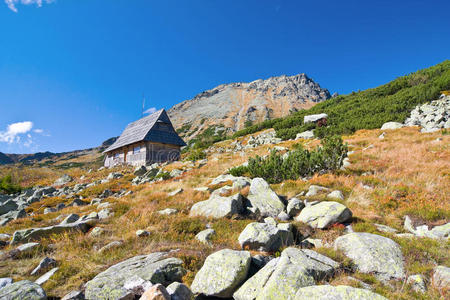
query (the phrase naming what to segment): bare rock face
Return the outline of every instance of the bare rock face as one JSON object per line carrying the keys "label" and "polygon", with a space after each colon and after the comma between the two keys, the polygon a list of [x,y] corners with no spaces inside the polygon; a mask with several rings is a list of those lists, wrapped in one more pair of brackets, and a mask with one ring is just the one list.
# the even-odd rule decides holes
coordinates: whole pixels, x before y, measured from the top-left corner
{"label": "bare rock face", "polygon": [[269,119],[285,116],[294,111],[309,108],[315,104],[331,97],[328,90],[322,88],[305,74],[299,74],[294,76],[284,76],[274,77],[264,80],[260,79],[249,83],[238,83],[224,84],[199,94],[192,99],[184,101],[169,109],[168,113],[175,128],[184,128],[180,134],[184,138],[188,140],[209,127],[216,126],[217,130],[225,130],[229,132],[233,132],[244,128],[246,122],[257,123]]}

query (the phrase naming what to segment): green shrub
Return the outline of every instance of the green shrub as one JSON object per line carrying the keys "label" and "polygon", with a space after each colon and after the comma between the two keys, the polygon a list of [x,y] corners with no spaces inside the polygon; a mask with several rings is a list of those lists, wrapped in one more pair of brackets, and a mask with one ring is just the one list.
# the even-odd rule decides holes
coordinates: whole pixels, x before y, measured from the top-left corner
{"label": "green shrub", "polygon": [[21,186],[15,183],[14,183],[11,175],[7,175],[0,179],[0,192],[3,192],[7,194],[13,194],[21,191]]}
{"label": "green shrub", "polygon": [[300,177],[309,176],[317,172],[325,172],[339,169],[342,165],[347,153],[348,149],[347,145],[343,143],[342,138],[337,136],[333,136],[323,140],[322,146],[312,151],[307,150],[300,146],[296,146],[296,150],[291,151],[285,159],[283,156],[276,151],[272,151],[266,159],[258,156],[249,159],[248,167],[237,167],[230,170],[230,173],[235,176],[248,172],[251,177],[262,177],[270,183],[278,183],[288,179],[295,180]]}
{"label": "green shrub", "polygon": [[163,180],[167,180],[171,178],[171,177],[170,173],[165,171],[162,171],[156,175],[155,178],[156,179],[162,178]]}
{"label": "green shrub", "polygon": [[247,174],[249,170],[247,166],[238,166],[230,169],[229,172],[230,174],[237,177],[246,175]]}
{"label": "green shrub", "polygon": [[[390,121],[403,122],[409,116],[410,112],[415,106],[437,98],[444,91],[450,90],[450,59],[439,64],[396,79],[388,83],[375,88],[339,96],[320,103],[307,110],[301,110],[283,118],[268,120],[236,132],[232,138],[254,133],[263,129],[274,128],[278,137],[284,140],[295,138],[296,134],[308,130],[315,129],[315,136],[322,137],[336,135],[350,134],[360,129],[371,129],[380,128],[383,123]],[[323,113],[328,113],[327,126],[318,127],[314,124],[303,124],[304,115]]]}
{"label": "green shrub", "polygon": [[187,157],[188,160],[195,161],[200,160],[206,158],[206,154],[203,150],[199,149],[192,149],[190,153]]}

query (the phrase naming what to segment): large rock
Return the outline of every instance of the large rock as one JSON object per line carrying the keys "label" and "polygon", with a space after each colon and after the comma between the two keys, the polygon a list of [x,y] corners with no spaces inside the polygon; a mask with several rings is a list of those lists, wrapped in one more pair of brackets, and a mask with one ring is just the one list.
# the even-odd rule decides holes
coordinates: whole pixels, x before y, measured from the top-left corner
{"label": "large rock", "polygon": [[270,252],[276,251],[283,246],[289,246],[293,244],[293,235],[289,224],[284,224],[260,223],[254,222],[247,225],[240,235],[238,240],[242,248],[248,250],[254,250]]}
{"label": "large rock", "polygon": [[160,283],[164,285],[167,285],[175,281],[181,281],[182,277],[187,271],[182,267],[183,261],[177,258],[169,257],[169,252],[156,252],[148,255],[144,255],[133,257],[112,266],[106,270],[100,273],[91,280],[86,283],[85,295],[86,299],[120,299],[124,296],[130,293],[124,286],[127,280],[133,276],[138,276],[144,280],[152,282],[154,284]]}
{"label": "large rock", "polygon": [[59,178],[54,182],[53,186],[61,186],[66,184],[74,180],[73,179],[70,175],[64,174],[63,176]]}
{"label": "large rock", "polygon": [[18,205],[14,200],[9,200],[0,205],[0,215],[2,215],[14,210],[18,209],[19,206]]}
{"label": "large rock", "polygon": [[438,266],[434,268],[434,271],[432,279],[432,281],[434,286],[439,289],[449,290],[450,288],[450,268],[445,266]]}
{"label": "large rock", "polygon": [[168,286],[167,290],[171,297],[171,300],[190,300],[194,299],[194,295],[191,291],[185,284],[177,282],[174,282]]}
{"label": "large rock", "polygon": [[319,300],[386,300],[388,299],[378,294],[376,294],[368,290],[346,286],[317,285],[319,286],[312,286],[300,288],[293,299],[298,300],[310,299]]}
{"label": "large rock", "polygon": [[234,195],[229,197],[211,196],[208,200],[195,203],[192,207],[190,211],[190,216],[201,216],[217,218],[230,217],[233,215],[242,213],[244,205],[244,200],[243,196],[239,194]]}
{"label": "large rock", "polygon": [[306,125],[306,123],[310,123],[315,122],[319,120],[328,118],[328,115],[325,113],[320,113],[322,114],[317,114],[304,116],[304,121],[303,121]]}
{"label": "large rock", "polygon": [[191,287],[193,294],[202,294],[206,296],[212,296],[222,298],[228,298],[232,296],[234,292],[247,277],[251,260],[251,256],[249,252],[245,251],[237,251],[228,249],[224,249],[210,255],[206,259],[204,264],[195,277]]}
{"label": "large rock", "polygon": [[12,244],[23,242],[27,241],[38,240],[42,238],[48,237],[54,234],[59,234],[72,231],[80,231],[86,233],[92,226],[92,222],[75,222],[77,223],[62,224],[53,226],[38,228],[33,228],[15,231],[11,243]]}
{"label": "large rock", "polygon": [[29,299],[38,300],[46,300],[47,298],[45,291],[37,284],[27,280],[21,280],[23,281],[16,282],[6,286],[0,290],[0,299],[7,300]]}
{"label": "large rock", "polygon": [[264,179],[260,178],[254,178],[251,183],[249,192],[248,196],[249,206],[249,210],[254,213],[263,216],[277,217],[280,212],[284,211],[285,206],[277,194],[271,189],[269,185]]}
{"label": "large rock", "polygon": [[287,213],[290,217],[294,217],[298,215],[300,212],[305,206],[303,202],[300,199],[296,198],[292,198],[288,200],[287,208],[286,209]]}
{"label": "large rock", "polygon": [[312,227],[321,229],[326,228],[336,223],[341,223],[350,220],[352,216],[352,212],[348,208],[341,204],[337,202],[329,201],[323,201],[314,205],[306,206],[294,220],[306,223]]}
{"label": "large rock", "polygon": [[44,274],[35,281],[36,284],[42,285],[50,279],[59,269],[60,268],[56,267],[52,269]]}
{"label": "large rock", "polygon": [[56,260],[53,259],[48,257],[45,257],[45,258],[41,260],[38,266],[29,274],[33,276],[41,273],[50,267],[56,265]]}
{"label": "large rock", "polygon": [[304,195],[307,197],[311,197],[315,196],[320,193],[324,192],[328,192],[331,190],[328,188],[316,185],[311,185],[308,190],[308,192]]}
{"label": "large rock", "polygon": [[302,287],[313,285],[318,281],[333,275],[339,264],[331,259],[311,250],[292,248],[287,248],[282,252],[280,257],[272,260],[265,265],[262,269],[249,279],[234,293],[233,298],[237,300],[251,300],[256,299],[260,300],[291,299],[294,297],[298,289]]}
{"label": "large rock", "polygon": [[312,139],[316,136],[314,136],[314,131],[312,130],[308,130],[310,131],[305,131],[301,133],[299,133],[297,134],[295,139],[297,140],[298,139]]}
{"label": "large rock", "polygon": [[335,249],[342,250],[346,256],[353,260],[358,270],[363,273],[373,273],[379,280],[401,279],[405,277],[402,252],[398,244],[388,238],[382,236],[369,233],[352,233],[336,238],[334,245]]}
{"label": "large rock", "polygon": [[403,124],[396,122],[387,122],[382,125],[381,130],[391,130],[398,129],[403,127]]}

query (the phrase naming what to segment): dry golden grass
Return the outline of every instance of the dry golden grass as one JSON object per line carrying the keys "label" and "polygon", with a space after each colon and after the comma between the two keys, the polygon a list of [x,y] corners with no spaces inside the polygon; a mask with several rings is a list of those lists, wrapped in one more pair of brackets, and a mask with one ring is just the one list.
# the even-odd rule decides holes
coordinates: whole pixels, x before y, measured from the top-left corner
{"label": "dry golden grass", "polygon": [[[11,276],[16,280],[26,278],[30,279],[29,272],[44,255],[52,256],[58,261],[60,269],[44,287],[50,296],[61,296],[84,283],[109,266],[132,256],[163,250],[180,249],[175,255],[183,259],[188,272],[184,279],[189,285],[208,254],[223,248],[240,248],[237,239],[243,228],[253,220],[191,218],[188,214],[191,206],[196,202],[208,199],[210,192],[195,192],[194,188],[208,186],[212,179],[234,166],[240,165],[250,157],[267,154],[273,146],[264,145],[244,152],[209,153],[207,165],[196,167],[177,178],[151,184],[132,186],[130,182],[132,168],[119,168],[88,173],[78,168],[62,171],[44,168],[8,170],[20,174],[27,184],[49,184],[62,174],[67,173],[76,179],[70,185],[104,179],[112,170],[126,173],[125,177],[85,190],[81,194],[88,202],[107,188],[117,192],[124,187],[134,193],[121,199],[109,198],[105,200],[111,203],[115,216],[98,225],[106,229],[106,235],[92,238],[89,234],[73,234],[60,235],[41,241],[41,249],[29,257],[21,260],[9,260],[0,262],[0,276]],[[382,223],[401,229],[404,215],[409,214],[427,223],[449,221],[450,136],[439,133],[420,134],[416,128],[405,128],[387,132],[385,139],[379,140],[380,130],[363,130],[344,138],[355,152],[349,157],[352,164],[346,171],[313,176],[309,181],[291,180],[272,186],[276,192],[289,198],[307,190],[312,183],[340,190],[346,195],[343,203],[353,211],[355,217],[353,225],[356,231],[376,232],[372,222]],[[421,242],[396,239],[403,247],[408,273],[416,272],[430,275],[433,263],[449,264],[449,245],[424,238]],[[77,213],[83,215],[95,210],[94,206],[68,207],[57,213],[43,215],[43,209],[69,200],[58,198],[48,198],[27,208],[34,216],[14,221],[0,229],[1,233],[12,233],[18,229],[56,224],[54,220],[59,214]],[[394,283],[394,291],[378,282],[373,282],[376,291],[393,299],[403,299],[412,292],[405,285]],[[302,230],[309,231],[313,238],[320,238],[329,243],[342,233],[343,227],[336,226],[328,230],[312,230],[301,224],[295,225]],[[195,235],[208,225],[216,230],[212,248],[195,241]],[[124,245],[99,255],[96,250],[113,240],[124,240]],[[334,278],[331,283],[356,285],[345,280],[348,274],[344,272]],[[345,264],[350,264],[338,253],[332,253],[327,249],[318,249]],[[178,162],[164,167],[167,171],[188,166],[191,162]],[[169,217],[156,212],[166,208],[176,208],[178,213]],[[141,228],[150,231],[150,237],[137,238],[135,232]],[[438,299],[438,292],[431,288],[424,299]],[[320,141],[301,141],[306,148],[315,148]],[[367,282],[373,280],[366,275],[358,273],[351,275]],[[290,148],[300,141],[285,141],[278,145]],[[223,141],[214,146],[229,148],[232,141]],[[167,194],[181,187],[183,192],[171,197]],[[313,199],[324,200],[324,194]],[[249,193],[247,189],[240,191],[245,195]],[[369,144],[374,146],[363,151]],[[85,174],[86,180],[78,179]],[[434,141],[439,137],[443,139],[438,142]]]}

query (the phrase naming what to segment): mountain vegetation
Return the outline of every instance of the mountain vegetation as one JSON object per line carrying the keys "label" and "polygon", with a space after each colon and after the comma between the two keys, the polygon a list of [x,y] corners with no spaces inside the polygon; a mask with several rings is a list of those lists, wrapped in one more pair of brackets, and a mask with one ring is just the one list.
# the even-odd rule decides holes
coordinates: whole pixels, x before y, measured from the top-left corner
{"label": "mountain vegetation", "polygon": [[450,89],[450,59],[439,64],[396,79],[381,86],[363,91],[353,92],[351,94],[338,96],[317,104],[309,109],[298,111],[286,117],[262,122],[249,127],[235,133],[233,138],[245,135],[269,128],[274,128],[279,138],[286,139],[295,138],[296,134],[308,130],[315,129],[315,124],[303,124],[303,117],[307,115],[322,113],[328,114],[328,126],[317,128],[314,133],[320,137],[336,134],[351,134],[358,130],[380,128],[383,123],[390,121],[403,122],[415,106],[437,98],[442,92]]}

